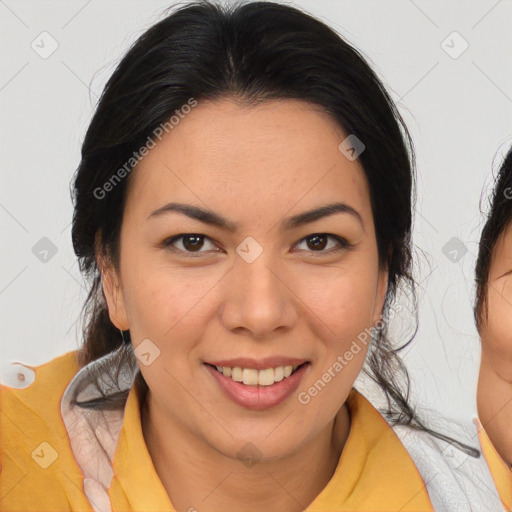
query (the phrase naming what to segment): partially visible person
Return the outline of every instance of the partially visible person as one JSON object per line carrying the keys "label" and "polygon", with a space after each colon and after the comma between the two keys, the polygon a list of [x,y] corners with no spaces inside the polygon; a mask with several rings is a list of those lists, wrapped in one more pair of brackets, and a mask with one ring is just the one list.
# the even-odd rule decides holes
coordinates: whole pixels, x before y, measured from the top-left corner
{"label": "partially visible person", "polygon": [[476,266],[476,282],[477,286],[476,301],[474,312],[477,328],[480,335],[482,351],[477,394],[477,404],[480,423],[479,436],[483,452],[486,458],[502,500],[508,511],[512,506],[512,391],[512,146],[499,170],[490,202],[490,211],[480,239],[479,250]]}

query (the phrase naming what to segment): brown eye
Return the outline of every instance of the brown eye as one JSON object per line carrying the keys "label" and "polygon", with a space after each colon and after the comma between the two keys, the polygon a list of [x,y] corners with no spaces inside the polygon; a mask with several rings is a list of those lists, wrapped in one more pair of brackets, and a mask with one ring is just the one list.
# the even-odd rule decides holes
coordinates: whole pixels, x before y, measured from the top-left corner
{"label": "brown eye", "polygon": [[328,242],[327,242],[329,237],[324,235],[314,235],[312,236],[307,238],[308,242],[307,244],[309,248],[313,249],[314,250],[322,250],[326,247]]}
{"label": "brown eye", "polygon": [[[328,254],[352,247],[352,246],[348,241],[343,238],[334,235],[322,233],[318,233],[309,235],[301,240],[300,243],[306,243],[307,248],[308,252],[314,252],[322,254]],[[337,245],[332,246],[327,250],[324,249],[328,246],[328,240],[330,239],[336,241]]]}
{"label": "brown eye", "polygon": [[189,235],[182,237],[183,241],[183,245],[187,251],[196,251],[202,247],[204,243],[204,237],[197,235]]}
{"label": "brown eye", "polygon": [[[163,244],[166,248],[176,253],[184,253],[187,255],[195,255],[192,253],[203,253],[208,251],[201,251],[205,244],[205,240],[210,240],[210,239],[205,235],[189,233],[190,234],[183,234],[175,236],[165,241]],[[211,241],[209,242],[214,251],[216,248]],[[179,243],[181,243],[181,247],[178,247]]]}

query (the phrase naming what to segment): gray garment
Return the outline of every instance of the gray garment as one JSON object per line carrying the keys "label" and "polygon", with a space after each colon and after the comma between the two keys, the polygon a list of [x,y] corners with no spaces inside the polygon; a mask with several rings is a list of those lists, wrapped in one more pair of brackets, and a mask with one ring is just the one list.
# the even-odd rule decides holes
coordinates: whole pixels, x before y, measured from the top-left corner
{"label": "gray garment", "polygon": [[[434,437],[425,432],[416,430],[404,425],[393,426],[393,429],[412,458],[424,481],[431,501],[436,512],[502,512],[506,510],[502,503],[485,459],[482,453],[478,458],[468,455],[452,444]],[[466,427],[459,424],[452,427],[450,436],[481,451],[476,425]]]}

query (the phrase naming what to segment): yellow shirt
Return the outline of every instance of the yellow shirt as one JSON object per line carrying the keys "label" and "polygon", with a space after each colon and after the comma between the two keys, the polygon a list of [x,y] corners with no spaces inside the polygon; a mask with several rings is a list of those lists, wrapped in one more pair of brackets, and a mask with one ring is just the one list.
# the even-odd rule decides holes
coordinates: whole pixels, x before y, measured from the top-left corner
{"label": "yellow shirt", "polygon": [[478,435],[483,454],[486,460],[490,470],[501,500],[507,511],[512,509],[512,471],[502,459],[494,447],[480,421],[477,418],[476,422],[478,429]]}
{"label": "yellow shirt", "polygon": [[[31,368],[35,373],[35,382],[22,389],[0,385],[0,465],[0,508],[3,512],[94,511],[84,492],[84,475],[74,457],[67,431],[60,412],[60,405],[64,390],[79,368],[75,359],[76,351],[72,351],[45,364]],[[413,461],[391,428],[375,408],[353,388],[347,401],[351,417],[350,433],[332,479],[306,510],[312,512],[370,511],[375,512],[432,512],[433,508],[422,479]],[[113,511],[162,512],[174,510],[154,467],[143,437],[140,419],[140,403],[137,389],[134,385],[130,391],[112,465],[114,475],[108,493]]]}

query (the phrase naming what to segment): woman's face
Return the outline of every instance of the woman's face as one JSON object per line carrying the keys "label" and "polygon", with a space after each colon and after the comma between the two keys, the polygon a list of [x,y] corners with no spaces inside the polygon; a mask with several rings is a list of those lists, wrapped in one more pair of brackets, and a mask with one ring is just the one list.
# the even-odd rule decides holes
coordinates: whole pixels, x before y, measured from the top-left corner
{"label": "woman's face", "polygon": [[510,433],[510,426],[512,419],[512,276],[512,224],[509,224],[497,241],[493,250],[487,283],[486,308],[479,330],[481,341],[482,351],[477,393],[477,405],[479,417],[490,439],[503,460],[512,463],[512,437]]}
{"label": "woman's face", "polygon": [[[360,163],[347,158],[337,147],[347,136],[330,117],[301,100],[269,101],[259,106],[241,106],[229,99],[199,103],[144,157],[133,172],[121,229],[119,287],[113,286],[110,276],[103,274],[111,321],[120,329],[129,329],[141,372],[148,385],[152,413],[233,459],[250,441],[264,457],[273,458],[290,454],[326,428],[345,401],[363,364],[368,346],[357,339],[381,317],[388,275],[380,269],[368,185]],[[342,205],[333,215],[299,216],[335,202]],[[172,203],[207,212],[194,218],[166,206]],[[286,366],[305,364],[288,378]]]}
{"label": "woman's face", "polygon": [[503,380],[512,383],[512,223],[503,232],[496,243],[492,255],[487,286],[487,318],[484,317],[480,331],[482,343],[482,350],[496,373]]}

